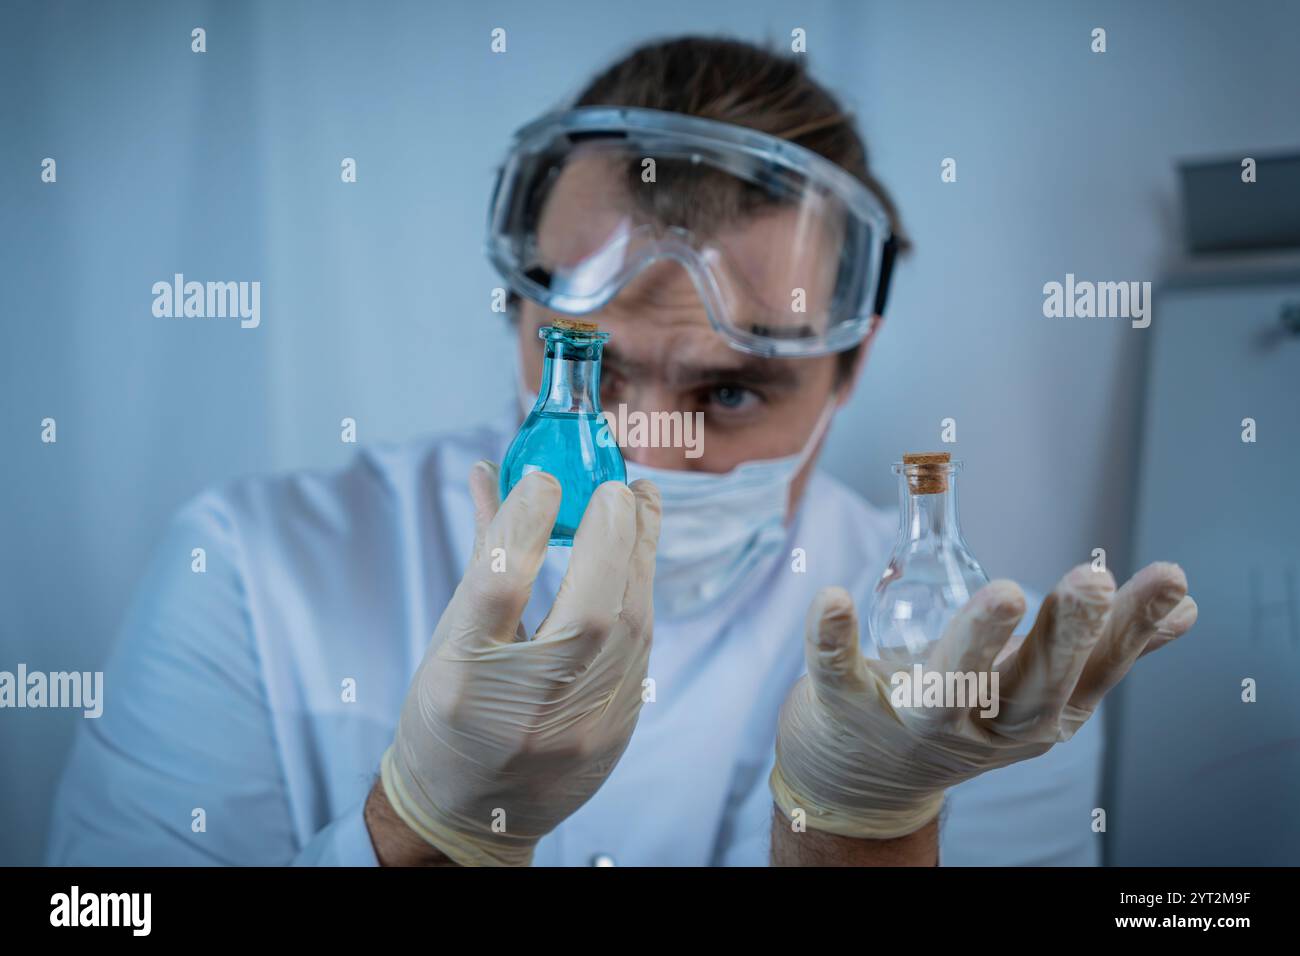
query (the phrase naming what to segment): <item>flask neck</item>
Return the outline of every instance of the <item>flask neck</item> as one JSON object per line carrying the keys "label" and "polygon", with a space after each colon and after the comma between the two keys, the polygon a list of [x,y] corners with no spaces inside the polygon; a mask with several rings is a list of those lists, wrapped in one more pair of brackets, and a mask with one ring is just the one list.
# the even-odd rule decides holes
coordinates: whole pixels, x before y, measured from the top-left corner
{"label": "flask neck", "polygon": [[541,390],[535,412],[544,409],[549,412],[599,414],[600,367],[603,341],[585,336],[579,338],[553,329],[549,335],[543,335],[546,341]]}
{"label": "flask neck", "polygon": [[904,541],[916,541],[926,538],[943,538],[960,539],[961,535],[959,523],[955,474],[948,474],[945,490],[923,494],[914,490],[908,476],[904,474],[900,478],[900,532]]}

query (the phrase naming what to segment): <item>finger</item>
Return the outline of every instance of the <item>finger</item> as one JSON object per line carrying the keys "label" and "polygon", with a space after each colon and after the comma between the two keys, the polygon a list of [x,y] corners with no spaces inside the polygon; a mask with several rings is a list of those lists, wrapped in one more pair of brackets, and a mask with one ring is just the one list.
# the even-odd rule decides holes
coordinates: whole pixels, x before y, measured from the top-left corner
{"label": "finger", "polygon": [[1189,631],[1198,619],[1199,609],[1194,599],[1189,594],[1158,624],[1156,633],[1138,657],[1144,656],[1170,643]]}
{"label": "finger", "polygon": [[1026,603],[1023,592],[1015,582],[1003,579],[991,582],[976,592],[947,626],[927,665],[930,669],[942,672],[979,673],[990,672],[998,653],[1003,649],[1025,613]]}
{"label": "finger", "polygon": [[486,460],[479,460],[470,471],[469,488],[474,507],[475,539],[471,562],[477,561],[482,551],[483,542],[488,526],[500,507],[499,486],[499,470],[495,464]]}
{"label": "finger", "polygon": [[1071,706],[1091,714],[1104,695],[1125,675],[1153,638],[1158,637],[1160,624],[1177,608],[1186,596],[1187,584],[1184,572],[1176,564],[1158,562],[1144,568],[1130,579],[1116,594],[1104,630],[1083,671],[1078,684],[1069,700]]}
{"label": "finger", "polygon": [[864,664],[859,645],[859,626],[852,598],[844,588],[833,586],[820,590],[810,606],[806,621],[805,638],[805,658],[810,679],[817,694],[836,694],[859,688],[864,684]]}
{"label": "finger", "polygon": [[637,514],[636,497],[628,486],[618,481],[608,481],[599,486],[590,498],[574,539],[568,568],[553,605],[537,632],[535,643],[547,642],[554,645],[554,650],[575,663],[593,659],[612,630],[622,610],[623,596],[627,586],[630,560],[636,539]]}
{"label": "finger", "polygon": [[1022,644],[1000,670],[1000,714],[992,719],[999,733],[1018,739],[1056,739],[1061,712],[1074,689],[1093,649],[1101,637],[1115,590],[1114,577],[1107,571],[1095,571],[1087,564],[1075,568],[1065,575],[1044,601],[1034,625]]}
{"label": "finger", "polygon": [[630,487],[636,499],[636,538],[629,564],[627,582],[623,598],[621,616],[631,635],[636,636],[652,632],[653,604],[653,581],[662,510],[660,492],[652,482],[644,479],[632,483]]}
{"label": "finger", "polygon": [[452,601],[469,602],[458,617],[465,628],[487,633],[499,641],[513,641],[520,619],[545,556],[547,544],[560,506],[561,490],[559,482],[549,474],[538,471],[527,474],[516,484],[483,531],[481,544]]}
{"label": "finger", "polygon": [[629,485],[636,498],[637,520],[636,540],[629,563],[629,570],[620,619],[621,624],[605,645],[604,654],[608,656],[617,649],[615,669],[623,671],[614,703],[617,707],[631,697],[642,697],[653,632],[653,579],[656,550],[660,527],[661,505],[660,493],[652,482],[642,479]]}

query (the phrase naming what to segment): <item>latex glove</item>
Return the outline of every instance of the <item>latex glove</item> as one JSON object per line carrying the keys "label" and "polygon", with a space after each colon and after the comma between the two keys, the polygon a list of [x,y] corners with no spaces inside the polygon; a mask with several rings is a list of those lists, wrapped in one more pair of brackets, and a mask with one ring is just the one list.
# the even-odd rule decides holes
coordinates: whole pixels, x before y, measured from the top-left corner
{"label": "latex glove", "polygon": [[995,768],[1042,755],[1057,742],[1069,739],[1139,656],[1185,633],[1196,620],[1196,604],[1187,596],[1185,574],[1174,564],[1149,565],[1116,593],[1113,576],[1084,564],[1067,574],[1043,603],[1032,630],[1016,650],[1003,654],[1026,608],[1023,593],[1012,581],[995,581],[982,588],[953,619],[924,667],[927,671],[998,672],[999,710],[996,716],[980,717],[980,707],[897,707],[891,703],[891,675],[906,668],[862,657],[853,601],[842,588],[825,588],[811,605],[806,631],[807,674],[792,689],[779,718],[776,763],[770,782],[776,805],[788,818],[797,807],[805,810],[807,827],[846,836],[879,839],[899,837],[918,830],[938,814],[946,788]]}
{"label": "latex glove", "polygon": [[561,496],[559,482],[542,472],[525,475],[498,510],[497,469],[480,461],[470,476],[478,527],[472,561],[441,619],[405,701],[395,737],[382,762],[382,781],[388,801],[407,825],[455,862],[468,865],[528,865],[537,841],[596,793],[621,756],[637,723],[652,634],[651,590],[660,518],[659,495],[653,484],[606,482],[594,492],[575,536],[568,571],[552,607],[530,642],[519,623],[543,560]]}

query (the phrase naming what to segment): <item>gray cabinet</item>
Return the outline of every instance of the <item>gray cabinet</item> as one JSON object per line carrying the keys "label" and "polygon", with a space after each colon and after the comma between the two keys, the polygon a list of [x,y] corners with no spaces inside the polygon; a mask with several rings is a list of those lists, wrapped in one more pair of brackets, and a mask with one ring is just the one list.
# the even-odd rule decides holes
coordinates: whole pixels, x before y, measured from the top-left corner
{"label": "gray cabinet", "polygon": [[[1300,277],[1276,275],[1233,284],[1194,282],[1167,288],[1158,299],[1152,323],[1134,546],[1136,568],[1156,558],[1180,562],[1200,607],[1199,624],[1183,640],[1141,661],[1122,686],[1109,715],[1107,862],[1115,865],[1300,864],[1300,368],[1300,334],[1286,327],[1300,308]],[[1249,445],[1241,440],[1243,418],[1256,419],[1258,441]],[[1257,703],[1242,703],[1243,679],[1255,680]]]}

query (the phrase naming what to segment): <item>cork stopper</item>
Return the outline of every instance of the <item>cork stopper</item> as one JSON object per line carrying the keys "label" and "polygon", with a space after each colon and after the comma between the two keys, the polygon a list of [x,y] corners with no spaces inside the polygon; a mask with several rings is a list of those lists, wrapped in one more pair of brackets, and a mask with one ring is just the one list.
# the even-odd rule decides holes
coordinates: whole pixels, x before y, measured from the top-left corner
{"label": "cork stopper", "polygon": [[597,323],[565,318],[555,318],[551,324],[553,328],[570,331],[583,332],[595,332],[599,329]]}
{"label": "cork stopper", "polygon": [[948,487],[948,473],[950,461],[950,454],[946,452],[938,453],[909,453],[903,455],[903,463],[910,489],[913,494],[936,494],[945,492]]}

